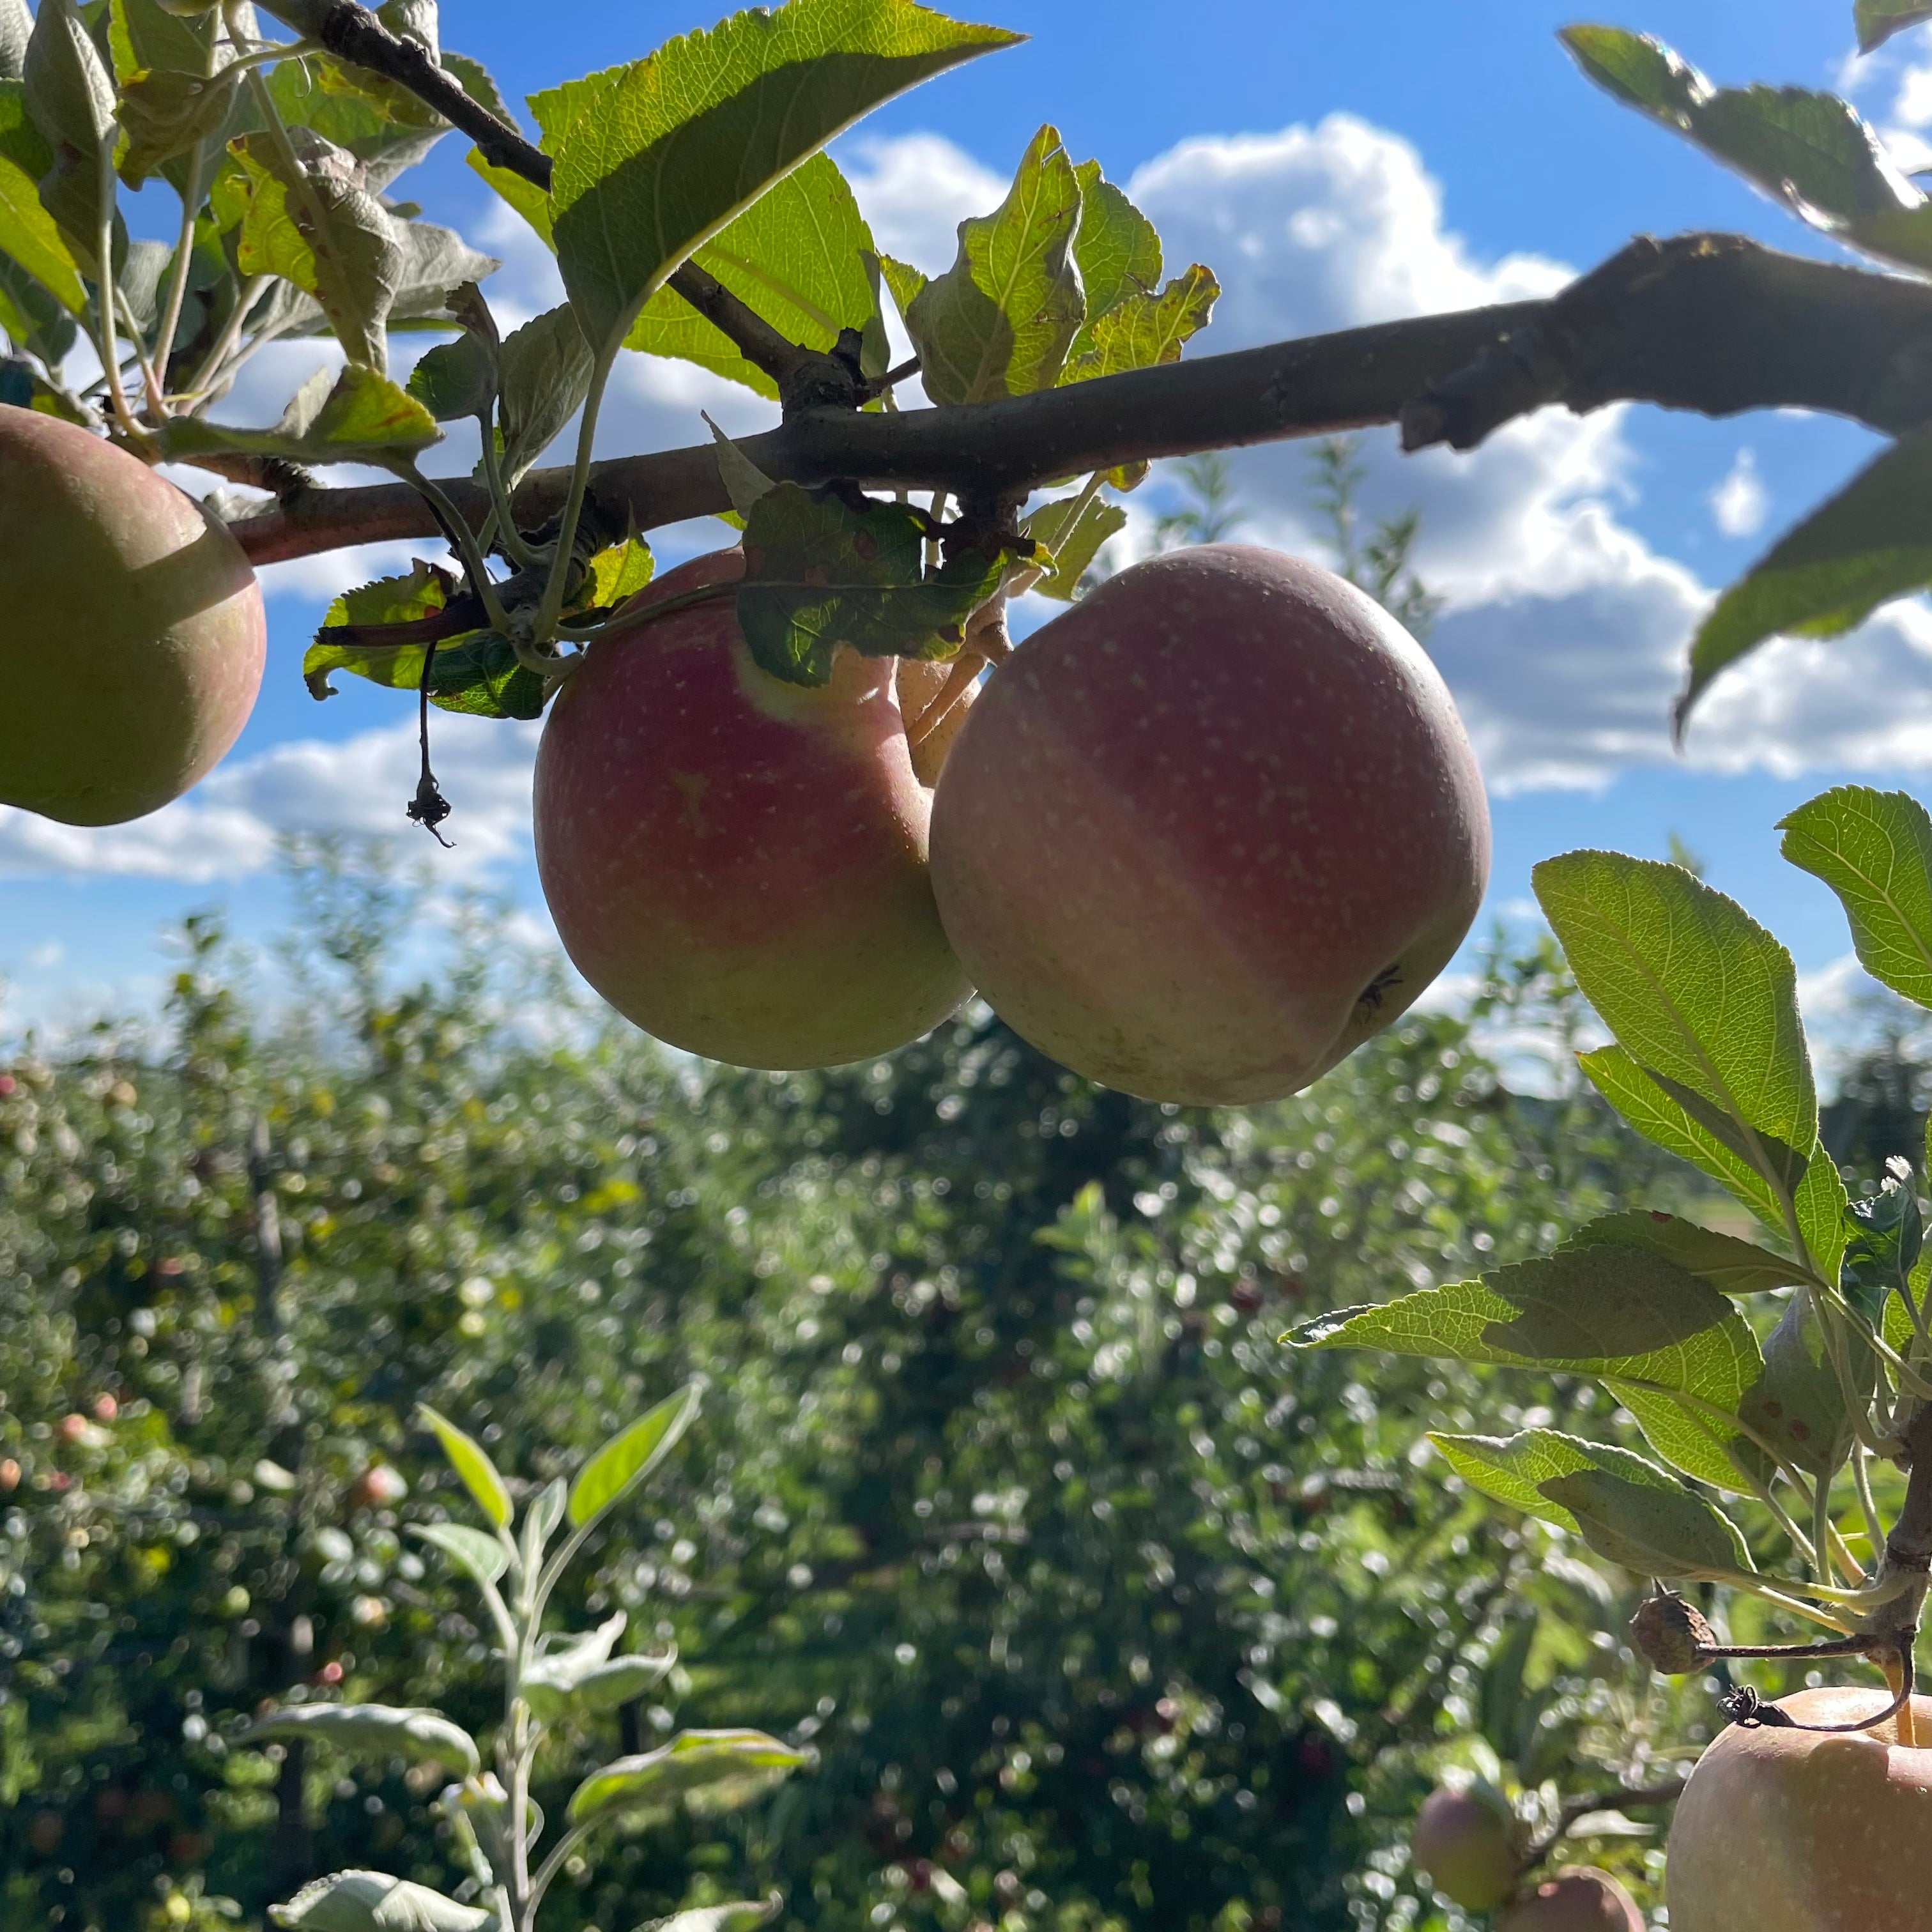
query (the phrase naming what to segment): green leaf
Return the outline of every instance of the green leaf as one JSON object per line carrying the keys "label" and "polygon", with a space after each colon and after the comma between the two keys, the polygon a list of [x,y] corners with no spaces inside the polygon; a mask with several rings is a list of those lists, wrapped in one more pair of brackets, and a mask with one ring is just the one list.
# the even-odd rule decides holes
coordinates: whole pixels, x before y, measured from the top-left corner
{"label": "green leaf", "polygon": [[594,350],[608,357],[670,272],[784,176],[874,107],[933,74],[1021,38],[1001,30],[958,24],[908,0],[794,0],[774,11],[741,11],[710,30],[672,39],[644,59],[532,96],[530,104],[555,164],[551,196],[559,266]]}
{"label": "green leaf", "polygon": [[344,1753],[379,1765],[399,1756],[412,1762],[437,1761],[460,1766],[470,1774],[480,1770],[481,1758],[475,1742],[462,1728],[433,1709],[372,1704],[355,1705],[308,1704],[288,1707],[258,1719],[238,1735],[237,1742],[302,1738],[319,1740]]}
{"label": "green leaf", "polygon": [[88,301],[79,267],[58,227],[41,202],[37,184],[52,166],[52,154],[28,113],[25,87],[18,80],[0,80],[0,252],[40,285],[72,316],[85,316]]}
{"label": "green leaf", "polygon": [[614,1761],[586,1777],[572,1796],[568,1811],[572,1824],[581,1826],[622,1818],[635,1824],[669,1817],[681,1804],[706,1813],[734,1808],[755,1800],[808,1761],[805,1754],[766,1734],[750,1730],[684,1730],[656,1750]]}
{"label": "green leaf", "polygon": [[1898,1160],[1876,1194],[1849,1202],[1846,1211],[1847,1240],[1841,1260],[1840,1285],[1846,1300],[1877,1330],[1882,1323],[1887,1298],[1894,1292],[1910,1300],[1909,1282],[1918,1263],[1924,1246],[1923,1226],[1916,1191],[1909,1184],[1910,1166]]}
{"label": "green leaf", "polygon": [[1932,5],[1922,4],[1920,0],[1855,0],[1854,20],[1860,53],[1869,54],[1894,34],[1932,18]]}
{"label": "green leaf", "polygon": [[569,1490],[568,1510],[572,1525],[581,1528],[593,1521],[640,1484],[676,1444],[698,1414],[700,1394],[695,1384],[689,1384],[658,1404],[604,1444],[584,1466]]}
{"label": "green leaf", "polygon": [[[788,340],[820,352],[830,350],[844,328],[877,341],[880,353],[874,374],[883,373],[884,336],[877,283],[867,266],[873,250],[872,238],[848,184],[830,158],[820,153],[784,178],[696,252],[693,259]],[[650,298],[624,340],[628,349],[690,361],[772,399],[778,394],[773,379],[744,358],[734,344],[674,290],[664,287]]]}
{"label": "green leaf", "polygon": [[308,1932],[496,1932],[498,1921],[492,1912],[458,1902],[428,1888],[380,1873],[351,1870],[336,1873],[304,1886],[288,1904],[270,1907],[270,1916],[278,1925]]}
{"label": "green leaf", "polygon": [[716,460],[720,478],[742,528],[742,520],[758,500],[774,488],[774,480],[757,467],[747,454],[707,415],[705,418],[713,434]]}
{"label": "green leaf", "polygon": [[1059,379],[1063,385],[1178,361],[1187,340],[1208,323],[1221,290],[1211,272],[1198,263],[1169,283],[1159,295],[1132,293],[1085,331],[1088,347],[1069,360]]}
{"label": "green leaf", "polygon": [[233,452],[280,457],[310,464],[344,462],[371,463],[410,458],[441,439],[442,434],[423,405],[386,377],[366,368],[351,364],[332,381],[328,370],[319,370],[304,383],[274,430],[254,430],[188,416],[172,418],[158,434],[166,458],[192,462],[199,454]]}
{"label": "green leaf", "polygon": [[1792,1261],[1733,1236],[1710,1230],[1662,1211],[1637,1209],[1602,1216],[1575,1231],[1562,1244],[1566,1250],[1601,1245],[1650,1248],[1721,1293],[1732,1296],[1757,1293],[1792,1286],[1798,1272]]}
{"label": "green leaf", "polygon": [[[1848,1456],[1855,1430],[1852,1418],[1808,1295],[1801,1293],[1792,1296],[1764,1346],[1765,1367],[1760,1379],[1740,1403],[1739,1417],[1791,1463],[1810,1474],[1830,1478]],[[1876,1357],[1864,1350],[1864,1362],[1875,1368]]]}
{"label": "green leaf", "polygon": [[[363,166],[360,184],[374,194],[380,194],[407,168],[423,160],[448,129],[436,113],[409,92],[366,70],[347,66],[324,54],[278,63],[268,71],[268,85],[278,112],[290,128],[303,130],[349,153]],[[244,98],[243,106],[248,130],[262,131]]]}
{"label": "green leaf", "polygon": [[1891,161],[1879,137],[1848,104],[1834,96],[1808,89],[1765,86],[1720,90],[1666,46],[1651,38],[1616,28],[1590,26],[1568,28],[1559,36],[1587,74],[1621,100],[1683,135],[1811,225],[1871,253],[1914,266],[1932,266],[1932,206]]}
{"label": "green leaf", "polygon": [[[1611,1046],[1579,1056],[1582,1070],[1634,1129],[1717,1180],[1774,1231],[1789,1238],[1790,1229],[1783,1199],[1763,1172],[1710,1132],[1618,1046]],[[1830,1279],[1843,1246],[1842,1216],[1845,1192],[1835,1167],[1827,1157],[1810,1161],[1798,1189],[1796,1203],[1798,1226],[1820,1276]]]}
{"label": "green leaf", "polygon": [[424,1404],[418,1408],[419,1417],[437,1436],[448,1460],[490,1522],[498,1528],[506,1528],[512,1520],[512,1507],[508,1490],[490,1458],[478,1442]]}
{"label": "green leaf", "polygon": [[545,1648],[518,1679],[518,1691],[524,1694],[532,1682],[554,1698],[566,1694],[584,1677],[608,1661],[616,1642],[626,1626],[628,1615],[620,1609],[592,1630],[571,1635],[550,1632],[540,1640]]}
{"label": "green leaf", "polygon": [[[79,331],[73,316],[38,282],[4,254],[0,254],[0,326],[16,346],[40,358],[50,368],[58,369],[78,339]],[[38,376],[36,392],[58,403],[55,413],[69,414],[70,406],[58,399]]]}
{"label": "green leaf", "polygon": [[1125,510],[1097,496],[1090,499],[1070,530],[1067,521],[1079,499],[1076,495],[1039,506],[1023,520],[1020,530],[1051,554],[1051,566],[1034,587],[1042,595],[1062,602],[1070,602],[1076,595],[1079,583],[1105,542],[1124,527],[1127,520]]}
{"label": "green leaf", "polygon": [[220,133],[228,124],[235,106],[239,76],[232,70],[211,78],[167,70],[138,72],[122,82],[118,117],[127,136],[117,160],[122,181],[136,188],[172,160],[192,153],[202,142]]}
{"label": "green leaf", "polygon": [[535,1575],[542,1567],[542,1560],[550,1536],[563,1517],[568,1487],[562,1478],[554,1478],[531,1497],[526,1506],[521,1535],[521,1550],[526,1574]]}
{"label": "green leaf", "polygon": [[1648,1576],[1726,1580],[1754,1568],[1736,1527],[1711,1504],[1641,1456],[1609,1444],[1586,1441],[1549,1429],[1532,1429],[1504,1438],[1430,1433],[1429,1439],[1471,1486],[1510,1506],[1579,1532],[1598,1553]]}
{"label": "green leaf", "polygon": [[1905,792],[1882,793],[1865,786],[1839,786],[1803,804],[1779,821],[1784,857],[1830,885],[1845,907],[1858,962],[1874,978],[1922,1006],[1932,1007],[1932,813]]}
{"label": "green leaf", "polygon": [[401,252],[400,267],[390,311],[391,322],[429,317],[446,320],[455,314],[453,302],[464,285],[480,283],[500,268],[500,260],[472,250],[455,231],[428,221],[412,220],[397,221],[394,236]]}
{"label": "green leaf", "polygon": [[662,1681],[676,1661],[676,1649],[612,1658],[610,1652],[626,1622],[621,1611],[592,1631],[551,1644],[519,1678],[518,1690],[541,1722],[550,1723],[567,1715],[580,1719],[602,1713],[646,1694]]}
{"label": "green leaf", "polygon": [[572,611],[592,608],[615,609],[648,585],[654,574],[655,560],[648,544],[636,536],[596,553],[585,563],[585,578],[569,608]]}
{"label": "green leaf", "polygon": [[968,404],[1053,386],[1087,313],[1073,244],[1082,206],[1079,179],[1054,128],[1046,126],[1028,146],[1006,200],[992,214],[962,221],[954,266],[921,289],[904,313],[928,397],[940,405]]}
{"label": "green leaf", "polygon": [[1337,1312],[1303,1325],[1291,1337],[1301,1347],[1366,1346],[1406,1354],[1599,1376],[1634,1412],[1658,1453],[1700,1479],[1730,1490],[1743,1486],[1736,1457],[1738,1431],[1725,1427],[1710,1412],[1730,1417],[1762,1370],[1754,1333],[1726,1296],[1652,1248],[1598,1244],[1561,1250],[1469,1281],[1414,1292],[1379,1306]]}
{"label": "green leaf", "polygon": [[250,135],[230,145],[244,171],[236,188],[244,202],[237,244],[237,266],[242,275],[278,274],[316,299],[350,361],[380,373],[386,368],[386,324],[408,262],[398,222],[361,183],[361,172],[346,152],[299,128],[290,131],[299,147],[298,165],[291,168],[279,145],[265,135]]}
{"label": "green leaf", "polygon": [[1071,354],[1076,358],[1091,347],[1092,324],[1131,296],[1150,295],[1160,286],[1162,265],[1162,250],[1156,227],[1118,188],[1105,180],[1099,161],[1082,163],[1076,170],[1082,196],[1081,212],[1073,247],[1084,290],[1086,322],[1076,338]]}
{"label": "green leaf", "polygon": [[136,74],[152,71],[172,71],[183,76],[207,75],[217,63],[232,58],[223,33],[218,8],[190,17],[170,11],[157,0],[112,0],[109,11],[108,50],[115,79],[123,88]]}
{"label": "green leaf", "polygon": [[1816,1095],[1795,995],[1795,972],[1789,952],[1738,905],[1680,866],[1585,850],[1541,862],[1532,874],[1538,898],[1581,988],[1634,1063],[1708,1134],[1740,1156],[1781,1200],[1792,1196],[1818,1142]]}
{"label": "green leaf", "polygon": [[488,184],[502,199],[526,221],[546,245],[554,250],[553,212],[549,195],[520,175],[493,164],[472,148],[467,158],[467,164]]}
{"label": "green leaf", "polygon": [[499,1539],[471,1526],[441,1522],[409,1526],[411,1533],[437,1548],[480,1584],[492,1584],[505,1573],[508,1556]]}
{"label": "green leaf", "polygon": [[1722,593],[1692,640],[1688,685],[1674,707],[1675,725],[1680,739],[1690,711],[1718,674],[1774,634],[1830,638],[1852,629],[1881,604],[1932,584],[1932,428],[1910,430],[1794,528]]}
{"label": "green leaf", "polygon": [[739,620],[754,659],[766,671],[788,682],[814,686],[826,683],[841,644],[868,656],[948,656],[958,650],[964,619],[998,586],[1003,560],[956,554],[930,578],[924,574],[924,526],[909,508],[783,483],[757,499],[746,521],[746,576],[736,595]]}
{"label": "green leaf", "polygon": [[929,278],[916,266],[880,254],[877,257],[885,284],[892,294],[903,321],[914,301],[928,283]]}
{"label": "green leaf", "polygon": [[50,147],[57,152],[64,148],[94,166],[95,154],[114,123],[115,85],[74,0],[40,0],[22,67],[28,112]]}
{"label": "green leaf", "polygon": [[710,1906],[694,1908],[646,1922],[636,1928],[634,1932],[751,1932],[776,1915],[782,1904],[782,1896],[775,1893],[764,1901],[736,1901]]}
{"label": "green leaf", "polygon": [[467,329],[456,339],[430,349],[418,360],[406,382],[407,392],[422,404],[439,423],[474,418],[488,423],[492,420],[498,379],[496,345]]}
{"label": "green leaf", "polygon": [[1670,48],[1653,38],[1614,28],[1580,24],[1560,30],[1557,37],[1589,77],[1622,101],[1682,132],[1691,111],[1713,91],[1704,77]]}
{"label": "green leaf", "polygon": [[541,314],[512,333],[501,345],[499,418],[503,440],[502,460],[506,475],[513,484],[537,460],[582,406],[591,385],[593,359],[576,314],[568,303]]}

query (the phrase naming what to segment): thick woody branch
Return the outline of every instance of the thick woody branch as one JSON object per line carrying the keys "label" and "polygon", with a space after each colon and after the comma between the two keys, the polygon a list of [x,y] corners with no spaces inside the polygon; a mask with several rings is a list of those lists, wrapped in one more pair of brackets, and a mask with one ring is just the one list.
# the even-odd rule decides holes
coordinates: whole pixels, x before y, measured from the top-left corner
{"label": "thick woody branch", "polygon": [[[1172,364],[973,406],[890,413],[808,410],[742,446],[766,475],[812,484],[844,478],[874,488],[944,488],[963,496],[1000,497],[1119,464],[1403,422],[1414,444],[1441,440],[1466,448],[1512,418],[1556,404],[1581,412],[1627,399],[1720,416],[1753,408],[1786,407],[1840,414],[1893,434],[1932,418],[1932,286],[1779,254],[1737,236],[1694,235],[1661,243],[1643,238],[1556,298],[1395,322]],[[263,562],[372,540],[434,536],[434,523],[414,493],[401,485],[322,490],[236,528],[250,556]],[[594,493],[621,523],[627,512],[642,530],[730,508],[709,443],[607,461],[591,472]],[[532,472],[515,501],[520,524],[538,528],[560,507],[568,476],[558,469]],[[467,515],[485,514],[482,492],[464,478],[445,484]]]}
{"label": "thick woody branch", "polygon": [[[553,173],[551,158],[476,100],[416,41],[393,34],[372,11],[352,0],[263,0],[266,10],[343,60],[386,76],[417,96],[473,141],[486,160],[549,191]],[[806,364],[821,360],[814,352],[790,342],[694,262],[686,262],[671,274],[669,284],[730,340],[748,362],[772,377],[783,389]]]}

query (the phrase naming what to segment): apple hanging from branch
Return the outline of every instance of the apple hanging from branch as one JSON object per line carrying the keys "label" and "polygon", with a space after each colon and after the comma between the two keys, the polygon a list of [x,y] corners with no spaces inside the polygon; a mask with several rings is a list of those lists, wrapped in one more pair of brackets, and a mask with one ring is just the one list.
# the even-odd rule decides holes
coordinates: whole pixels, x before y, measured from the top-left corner
{"label": "apple hanging from branch", "polygon": [[196,784],[229,749],[252,710],[262,675],[266,636],[260,592],[249,563],[227,529],[137,458],[75,425],[29,410],[0,404],[0,532],[4,532],[6,603],[0,621],[0,670],[9,695],[0,718],[0,802],[78,826],[118,824],[155,811]]}

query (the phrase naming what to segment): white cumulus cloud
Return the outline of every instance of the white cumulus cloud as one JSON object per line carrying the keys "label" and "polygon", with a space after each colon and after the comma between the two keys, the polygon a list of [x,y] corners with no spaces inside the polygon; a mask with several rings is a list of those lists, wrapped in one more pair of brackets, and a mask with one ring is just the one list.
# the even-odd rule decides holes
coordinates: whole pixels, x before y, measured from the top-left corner
{"label": "white cumulus cloud", "polygon": [[1769,508],[1769,494],[1756,472],[1754,452],[1748,446],[1740,449],[1730,470],[1709,495],[1708,501],[1714,522],[1720,532],[1727,537],[1738,538],[1755,535],[1764,525]]}

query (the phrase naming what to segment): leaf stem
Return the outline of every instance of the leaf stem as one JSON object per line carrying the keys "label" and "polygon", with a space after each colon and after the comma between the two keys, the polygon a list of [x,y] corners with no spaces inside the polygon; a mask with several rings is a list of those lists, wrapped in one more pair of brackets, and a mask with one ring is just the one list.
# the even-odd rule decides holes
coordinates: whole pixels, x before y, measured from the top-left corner
{"label": "leaf stem", "polygon": [[95,305],[98,328],[97,345],[101,358],[104,382],[115,422],[129,437],[142,440],[142,434],[131,413],[122,385],[114,314],[118,297],[113,260],[113,226],[118,203],[114,158],[121,129],[111,121],[96,144],[98,211]]}
{"label": "leaf stem", "polygon": [[535,640],[540,646],[555,640],[574,558],[574,538],[586,495],[598,417],[614,359],[614,350],[607,346],[598,356],[582,408],[575,458],[560,518],[556,552],[537,614]]}
{"label": "leaf stem", "polygon": [[195,145],[182,196],[183,214],[166,300],[156,332],[153,354],[154,366],[160,374],[163,392],[158,410],[164,418],[170,412],[166,398],[166,374],[172,357],[191,268],[195,229],[205,184],[208,142],[205,139]]}

